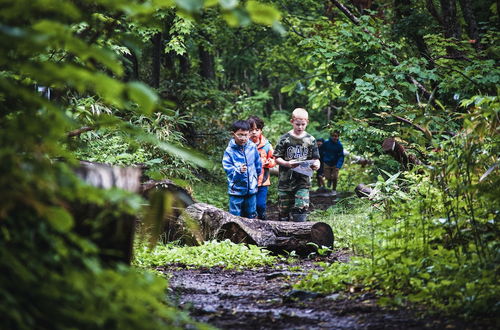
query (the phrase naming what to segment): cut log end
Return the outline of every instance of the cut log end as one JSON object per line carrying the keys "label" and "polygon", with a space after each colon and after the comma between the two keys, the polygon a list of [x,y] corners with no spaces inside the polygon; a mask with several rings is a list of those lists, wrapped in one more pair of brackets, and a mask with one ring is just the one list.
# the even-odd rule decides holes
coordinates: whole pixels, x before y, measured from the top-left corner
{"label": "cut log end", "polygon": [[311,238],[312,242],[316,244],[320,247],[324,246],[329,248],[333,248],[334,238],[333,232],[331,228],[328,224],[321,222],[316,222],[311,228]]}

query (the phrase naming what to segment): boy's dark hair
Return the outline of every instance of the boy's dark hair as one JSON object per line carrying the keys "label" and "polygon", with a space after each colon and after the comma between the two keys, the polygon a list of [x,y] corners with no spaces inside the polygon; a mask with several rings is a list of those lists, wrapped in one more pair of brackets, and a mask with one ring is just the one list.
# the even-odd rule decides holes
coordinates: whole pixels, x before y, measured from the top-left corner
{"label": "boy's dark hair", "polygon": [[257,116],[253,115],[249,117],[248,120],[247,120],[251,129],[254,125],[257,129],[263,129],[264,125],[264,121],[260,118]]}
{"label": "boy's dark hair", "polygon": [[323,138],[317,138],[316,141],[319,142],[325,142],[325,139]]}
{"label": "boy's dark hair", "polygon": [[232,124],[231,129],[232,132],[235,132],[241,129],[241,130],[248,131],[250,130],[250,126],[247,120],[237,120]]}
{"label": "boy's dark hair", "polygon": [[338,130],[333,130],[332,132],[331,130],[330,136],[333,136],[335,134],[339,136],[340,136],[340,131]]}

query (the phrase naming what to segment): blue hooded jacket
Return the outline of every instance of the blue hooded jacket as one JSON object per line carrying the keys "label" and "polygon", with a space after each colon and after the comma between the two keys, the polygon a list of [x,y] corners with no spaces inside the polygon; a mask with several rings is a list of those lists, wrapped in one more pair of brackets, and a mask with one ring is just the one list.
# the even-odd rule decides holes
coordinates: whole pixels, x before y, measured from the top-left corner
{"label": "blue hooded jacket", "polygon": [[[241,146],[235,143],[234,139],[231,139],[224,153],[222,164],[227,175],[228,187],[228,194],[230,195],[243,196],[256,193],[258,188],[258,178],[262,170],[262,164],[260,156],[256,146],[253,142],[249,141],[244,145]],[[247,171],[243,173],[239,172],[242,164],[247,164]]]}
{"label": "blue hooded jacket", "polygon": [[330,137],[326,142],[324,142],[320,148],[320,153],[322,157],[322,161],[329,166],[334,166],[340,169],[342,167],[344,160],[344,156],[343,147],[340,140],[334,143]]}

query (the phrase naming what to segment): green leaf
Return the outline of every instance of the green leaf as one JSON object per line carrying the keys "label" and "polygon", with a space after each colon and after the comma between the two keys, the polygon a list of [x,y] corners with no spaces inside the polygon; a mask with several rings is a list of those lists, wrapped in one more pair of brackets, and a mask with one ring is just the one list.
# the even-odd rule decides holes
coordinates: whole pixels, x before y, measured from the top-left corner
{"label": "green leaf", "polygon": [[239,3],[239,1],[237,0],[219,0],[219,3],[222,8],[226,10],[231,10],[237,7]]}
{"label": "green leaf", "polygon": [[64,208],[58,207],[50,207],[46,210],[45,215],[50,225],[56,230],[60,232],[68,232],[73,226],[74,222],[71,214],[67,212]]}
{"label": "green leaf", "polygon": [[252,20],[257,23],[269,26],[272,26],[275,22],[280,20],[281,16],[280,12],[272,6],[267,4],[263,4],[252,0],[247,3],[246,8]]}
{"label": "green leaf", "polygon": [[148,114],[150,114],[155,107],[158,101],[158,96],[155,91],[154,91],[142,82],[135,81],[127,84],[129,96],[134,101],[139,105],[141,112]]}
{"label": "green leaf", "polygon": [[176,0],[175,2],[178,8],[179,8],[188,12],[198,12],[202,9],[204,5],[204,1],[202,0]]}

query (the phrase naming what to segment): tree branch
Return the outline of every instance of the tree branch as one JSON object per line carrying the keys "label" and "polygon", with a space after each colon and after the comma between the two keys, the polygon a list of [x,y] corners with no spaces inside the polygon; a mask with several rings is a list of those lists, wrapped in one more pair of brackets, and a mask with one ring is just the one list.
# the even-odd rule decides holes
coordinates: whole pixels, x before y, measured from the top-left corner
{"label": "tree branch", "polygon": [[85,132],[94,130],[94,128],[93,127],[85,126],[78,129],[76,129],[67,133],[67,137],[73,137],[78,136]]}

